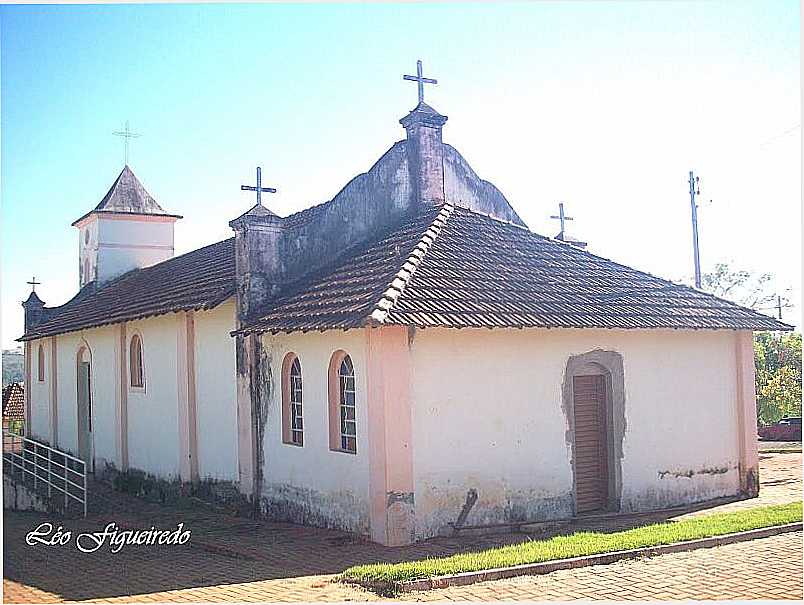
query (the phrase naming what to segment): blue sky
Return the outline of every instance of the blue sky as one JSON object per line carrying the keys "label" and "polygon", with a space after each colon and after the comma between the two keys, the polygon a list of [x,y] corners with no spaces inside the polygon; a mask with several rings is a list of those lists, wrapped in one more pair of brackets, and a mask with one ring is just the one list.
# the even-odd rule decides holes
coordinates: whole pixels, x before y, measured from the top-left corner
{"label": "blue sky", "polygon": [[[227,222],[254,203],[238,186],[253,181],[255,166],[263,165],[263,180],[280,190],[268,203],[282,215],[328,199],[404,135],[398,121],[416,102],[416,85],[402,80],[422,57],[426,74],[440,79],[426,94],[427,101],[450,118],[443,133],[480,175],[499,187],[534,231],[554,236],[558,228],[548,219],[562,199],[576,219],[570,230],[596,253],[674,280],[692,274],[687,173],[693,168],[702,178],[701,253],[704,271],[721,260],[749,270],[774,272],[798,306],[800,298],[801,168],[799,10],[797,1],[713,2],[575,2],[495,4],[218,5],[4,6],[0,9],[2,177],[2,345],[7,348],[22,331],[22,301],[33,273],[43,283],[37,290],[48,304],[64,303],[78,287],[78,236],[70,223],[98,203],[123,166],[123,142],[110,134],[127,120],[143,136],[132,143],[130,166],[166,210],[185,216],[176,229],[177,254],[231,236]],[[798,323],[798,307],[787,318]]]}

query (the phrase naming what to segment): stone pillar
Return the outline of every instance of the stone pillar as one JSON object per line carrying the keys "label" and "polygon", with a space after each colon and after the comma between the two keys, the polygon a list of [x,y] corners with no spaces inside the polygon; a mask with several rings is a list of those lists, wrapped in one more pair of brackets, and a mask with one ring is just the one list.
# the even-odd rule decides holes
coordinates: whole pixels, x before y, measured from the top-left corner
{"label": "stone pillar", "polygon": [[444,158],[442,138],[442,127],[448,119],[422,101],[418,106],[400,121],[407,133],[407,153],[409,172],[415,203],[441,204],[445,201],[444,182]]}
{"label": "stone pillar", "polygon": [[736,408],[738,423],[739,470],[740,488],[741,494],[748,497],[755,497],[759,495],[759,474],[756,409],[755,370],[753,339],[753,332],[745,330],[736,331],[735,349],[736,357]]}
{"label": "stone pillar", "polygon": [[239,319],[246,319],[254,316],[279,289],[285,278],[286,271],[282,252],[284,227],[282,218],[260,205],[256,205],[249,211],[229,223],[235,232],[236,290]]}
{"label": "stone pillar", "polygon": [[255,351],[254,340],[260,336],[237,334],[236,339],[236,375],[237,409],[238,459],[239,488],[240,492],[247,496],[258,496],[256,482],[257,452],[253,419],[252,378]]}
{"label": "stone pillar", "polygon": [[411,380],[411,363],[407,326],[381,326],[366,328],[368,361],[367,365],[370,531],[372,540],[388,546],[411,544],[415,539],[415,516],[412,439]]}

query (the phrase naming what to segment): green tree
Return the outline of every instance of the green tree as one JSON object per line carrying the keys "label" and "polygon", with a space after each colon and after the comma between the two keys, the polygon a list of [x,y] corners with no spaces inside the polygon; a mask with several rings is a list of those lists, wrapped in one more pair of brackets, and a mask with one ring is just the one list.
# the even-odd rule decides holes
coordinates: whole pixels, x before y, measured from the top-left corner
{"label": "green tree", "polygon": [[773,423],[786,416],[801,416],[802,408],[802,335],[797,333],[778,335],[764,332],[756,334],[754,339],[758,422],[763,425]]}
{"label": "green tree", "polygon": [[[754,341],[756,375],[757,419],[760,425],[772,424],[785,416],[801,416],[802,378],[802,334],[792,333],[787,334],[762,332],[755,334]],[[771,287],[775,280],[772,273],[754,273],[740,269],[732,269],[727,263],[718,263],[711,272],[702,275],[702,289],[720,297],[761,312],[771,312],[779,302],[776,291]],[[784,307],[789,306],[789,300],[782,295],[780,304]]]}

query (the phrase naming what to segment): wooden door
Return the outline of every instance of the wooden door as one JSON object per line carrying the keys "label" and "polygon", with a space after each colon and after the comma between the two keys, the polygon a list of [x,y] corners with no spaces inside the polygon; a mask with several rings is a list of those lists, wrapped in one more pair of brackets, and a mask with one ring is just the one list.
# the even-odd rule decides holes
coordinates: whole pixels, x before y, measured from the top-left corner
{"label": "wooden door", "polygon": [[573,377],[575,452],[575,476],[576,514],[605,510],[608,504],[608,463],[606,396],[606,384],[605,377],[601,375],[584,375]]}
{"label": "wooden door", "polygon": [[91,381],[90,363],[83,361],[79,361],[78,368],[78,411],[77,415],[78,425],[78,443],[79,457],[86,462],[86,472],[93,472],[93,455],[91,395]]}

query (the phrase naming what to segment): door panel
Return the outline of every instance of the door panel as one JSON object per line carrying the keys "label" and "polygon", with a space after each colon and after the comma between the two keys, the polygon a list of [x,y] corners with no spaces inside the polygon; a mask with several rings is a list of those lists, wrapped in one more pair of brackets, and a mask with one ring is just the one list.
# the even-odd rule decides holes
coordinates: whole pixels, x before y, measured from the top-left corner
{"label": "door panel", "polygon": [[601,375],[590,375],[573,377],[574,424],[575,438],[575,478],[576,514],[604,510],[608,503],[608,484],[607,461],[608,457],[606,415],[606,394],[605,377]]}

